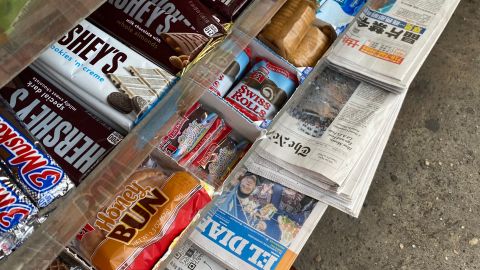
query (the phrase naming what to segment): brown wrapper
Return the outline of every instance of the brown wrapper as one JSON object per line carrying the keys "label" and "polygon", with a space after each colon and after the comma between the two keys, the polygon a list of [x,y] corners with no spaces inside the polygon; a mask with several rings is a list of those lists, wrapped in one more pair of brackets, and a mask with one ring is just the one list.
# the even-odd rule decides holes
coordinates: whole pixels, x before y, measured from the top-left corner
{"label": "brown wrapper", "polygon": [[46,79],[28,67],[1,90],[0,95],[6,101],[36,139],[43,144],[47,152],[63,169],[76,185],[82,180],[95,165],[99,161],[122,140],[123,136],[100,120],[53,85]]}
{"label": "brown wrapper", "polygon": [[163,66],[173,74],[177,73],[184,67],[192,52],[198,47],[203,47],[210,38],[215,38],[225,34],[225,30],[214,18],[207,8],[197,0],[152,0],[148,1],[126,0],[109,0],[87,18],[102,29],[114,35],[128,45],[141,53],[152,61]]}

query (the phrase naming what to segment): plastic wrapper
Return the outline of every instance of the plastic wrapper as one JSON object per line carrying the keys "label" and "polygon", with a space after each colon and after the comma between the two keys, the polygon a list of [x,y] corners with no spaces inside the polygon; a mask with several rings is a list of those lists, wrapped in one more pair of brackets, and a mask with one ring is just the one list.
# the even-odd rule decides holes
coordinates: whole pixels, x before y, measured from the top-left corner
{"label": "plastic wrapper", "polygon": [[74,244],[76,251],[94,266],[98,270],[129,269],[139,270],[152,268],[168,249],[174,239],[186,228],[197,213],[201,209],[211,200],[207,193],[196,179],[187,172],[174,172],[169,178],[163,170],[156,168],[142,168],[131,174],[129,182],[121,192],[116,195],[109,205],[98,213],[94,222],[87,224],[83,230],[77,237]]}
{"label": "plastic wrapper", "polygon": [[195,103],[185,114],[182,118],[179,119],[169,132],[162,140],[158,148],[177,161],[181,160],[187,153],[191,152],[204,136],[217,121],[218,115],[215,113],[205,110],[199,103]]}
{"label": "plastic wrapper", "polygon": [[82,106],[70,98],[44,78],[28,67],[4,87],[0,91],[1,96],[10,106],[32,135],[44,146],[47,153],[53,157],[75,184],[79,184],[83,178],[94,166],[98,162],[123,139],[122,135],[94,116]]}
{"label": "plastic wrapper", "polygon": [[261,121],[267,119],[272,119],[278,111],[292,94],[298,85],[298,80],[296,75],[281,67],[276,65],[265,59],[260,58],[258,62],[242,80],[242,81],[235,86],[226,97],[226,101],[236,108],[252,121]]}
{"label": "plastic wrapper", "polygon": [[220,74],[219,78],[215,81],[209,89],[211,91],[219,96],[224,97],[230,89],[234,83],[240,79],[244,74],[251,60],[251,51],[248,47],[243,51],[241,52],[227,69],[224,73]]}
{"label": "plastic wrapper", "polygon": [[18,120],[5,102],[0,101],[0,156],[7,170],[13,175],[16,182],[36,205],[38,207],[43,208],[47,206],[56,199],[65,195],[73,186],[73,184],[70,179],[51,157],[47,153],[43,148],[40,143],[38,143]]}
{"label": "plastic wrapper", "polygon": [[330,24],[335,30],[338,36],[347,28],[351,21],[355,18],[356,14],[360,11],[367,1],[368,0],[316,0],[320,3],[316,13],[316,17],[321,20],[325,22]]}
{"label": "plastic wrapper", "polygon": [[223,132],[213,140],[212,140],[189,166],[189,170],[197,176],[208,183],[219,188],[228,174],[248,149],[250,143],[244,140],[240,141],[235,139],[227,132]]}
{"label": "plastic wrapper", "polygon": [[17,248],[27,237],[33,233],[33,225],[35,221],[38,210],[22,191],[16,186],[11,176],[7,174],[6,170],[0,167],[0,260],[7,256]]}
{"label": "plastic wrapper", "polygon": [[189,152],[185,154],[183,158],[178,161],[181,166],[185,166],[191,163],[200,153],[204,148],[219,137],[224,136],[223,134],[227,134],[231,132],[232,128],[227,124],[226,124],[224,120],[218,117],[209,129],[194,148]]}
{"label": "plastic wrapper", "polygon": [[223,19],[227,21],[232,21],[240,12],[251,0],[226,0],[228,1],[222,0],[202,0],[203,3],[216,13],[221,16],[221,19]]}
{"label": "plastic wrapper", "polygon": [[218,37],[225,34],[223,27],[217,22],[207,8],[197,0],[171,0],[159,1],[116,0],[108,1],[93,13],[89,19],[99,27],[112,34],[156,63],[160,64],[174,74],[178,72],[190,62],[190,56],[206,45],[210,38]]}

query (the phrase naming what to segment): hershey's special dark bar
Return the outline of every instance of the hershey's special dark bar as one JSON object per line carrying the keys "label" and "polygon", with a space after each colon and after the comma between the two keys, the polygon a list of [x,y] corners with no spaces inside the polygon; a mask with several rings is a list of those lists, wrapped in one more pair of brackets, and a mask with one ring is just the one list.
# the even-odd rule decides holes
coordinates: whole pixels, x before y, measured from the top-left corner
{"label": "hershey's special dark bar", "polygon": [[100,160],[123,139],[122,135],[94,116],[88,111],[30,68],[27,68],[0,90],[1,97],[7,102],[34,137],[44,146],[48,154],[53,158],[77,186],[94,166]]}

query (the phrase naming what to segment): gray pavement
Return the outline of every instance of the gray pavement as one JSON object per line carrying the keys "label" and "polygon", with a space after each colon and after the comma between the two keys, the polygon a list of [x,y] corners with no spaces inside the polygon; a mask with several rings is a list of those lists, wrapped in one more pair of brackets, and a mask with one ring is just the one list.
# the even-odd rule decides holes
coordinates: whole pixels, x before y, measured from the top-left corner
{"label": "gray pavement", "polygon": [[329,208],[301,253],[295,265],[298,270],[325,269],[480,269],[480,81],[480,0],[462,0],[455,14],[412,85],[373,182],[359,219],[354,219],[333,208]]}

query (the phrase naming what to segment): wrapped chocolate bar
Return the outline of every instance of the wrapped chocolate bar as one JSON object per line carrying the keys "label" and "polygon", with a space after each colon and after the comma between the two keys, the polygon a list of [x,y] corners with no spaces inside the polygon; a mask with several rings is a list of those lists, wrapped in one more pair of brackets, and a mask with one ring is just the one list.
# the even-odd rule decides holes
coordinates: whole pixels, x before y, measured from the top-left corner
{"label": "wrapped chocolate bar", "polygon": [[7,256],[23,242],[33,232],[33,228],[38,210],[32,203],[15,184],[12,180],[12,177],[7,173],[3,167],[0,167],[0,248],[0,260]]}
{"label": "wrapped chocolate bar", "polygon": [[103,31],[92,24],[84,20],[77,25],[39,56],[38,60],[33,63],[38,72],[53,82],[74,100],[81,104],[117,130],[129,131],[137,117],[143,112],[155,101],[165,95],[169,85],[174,76]]}
{"label": "wrapped chocolate bar", "polygon": [[17,185],[22,188],[29,197],[39,208],[43,208],[47,206],[53,201],[58,198],[65,195],[73,186],[73,184],[64,172],[46,152],[24,127],[15,116],[14,112],[9,109],[9,105],[0,100],[0,157],[4,163],[6,169],[14,176],[14,180]]}
{"label": "wrapped chocolate bar", "polygon": [[203,3],[221,16],[226,20],[228,21],[232,21],[240,12],[250,1],[251,0],[202,0]]}
{"label": "wrapped chocolate bar", "polygon": [[158,148],[179,162],[187,153],[191,152],[204,136],[217,121],[218,117],[217,113],[210,112],[206,110],[199,103],[195,103],[172,128],[168,134],[162,140]]}
{"label": "wrapped chocolate bar", "polygon": [[221,97],[225,96],[235,82],[243,76],[251,60],[251,49],[247,47],[247,48],[238,55],[233,63],[228,67],[224,73],[219,76],[217,80],[213,83],[209,90]]}
{"label": "wrapped chocolate bar", "polygon": [[0,96],[7,102],[36,140],[42,143],[46,151],[56,161],[75,184],[79,184],[82,179],[94,166],[100,160],[123,139],[122,135],[93,115],[79,104],[70,98],[44,78],[30,68],[27,68],[0,90]]}
{"label": "wrapped chocolate bar", "polygon": [[276,65],[265,59],[260,59],[250,71],[229,93],[225,100],[254,122],[272,118],[292,94],[298,85],[298,80],[295,74],[290,72],[284,68]]}
{"label": "wrapped chocolate bar", "polygon": [[212,140],[189,166],[189,170],[201,179],[215,187],[219,187],[225,178],[248,149],[250,144],[246,141],[239,141],[235,139],[230,135],[225,132],[213,140]]}
{"label": "wrapped chocolate bar", "polygon": [[207,8],[197,0],[164,0],[160,1],[156,0],[145,1],[131,0],[109,0],[87,18],[104,30],[115,36],[156,63],[161,65],[173,74],[177,73],[191,61],[198,49],[206,45],[208,40],[225,34],[223,27],[217,22]]}
{"label": "wrapped chocolate bar", "polygon": [[116,270],[121,269],[150,270],[166,252],[173,241],[190,223],[195,216],[211,199],[198,180],[186,172],[175,172],[169,176],[162,169],[146,168],[140,168],[131,175],[129,183],[105,208],[98,212],[96,218],[91,224],[87,224],[80,234],[78,235],[74,244],[74,249],[98,270]]}

